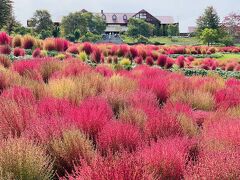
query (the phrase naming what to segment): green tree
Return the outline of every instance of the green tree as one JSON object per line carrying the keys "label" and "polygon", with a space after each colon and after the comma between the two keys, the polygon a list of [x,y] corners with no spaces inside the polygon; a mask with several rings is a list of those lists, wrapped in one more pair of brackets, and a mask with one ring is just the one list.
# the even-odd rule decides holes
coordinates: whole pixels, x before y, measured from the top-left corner
{"label": "green tree", "polygon": [[8,21],[13,17],[12,12],[12,4],[13,4],[12,0],[0,0],[0,29],[2,29],[4,25],[7,25]]}
{"label": "green tree", "polygon": [[219,27],[220,19],[215,9],[211,6],[210,6],[206,8],[204,14],[197,19],[197,30],[200,34],[205,28],[215,29],[218,29]]}
{"label": "green tree", "polygon": [[74,37],[74,32],[78,29],[80,30],[80,34],[82,35],[86,33],[88,29],[87,26],[87,21],[86,17],[84,17],[82,12],[74,12],[76,13],[71,13],[67,16],[63,17],[61,24],[61,26],[64,36],[68,36],[73,35]]}
{"label": "green tree", "polygon": [[172,25],[168,25],[168,26],[167,30],[168,36],[175,36],[179,35],[179,26],[176,24],[170,24]]}
{"label": "green tree", "polygon": [[46,10],[37,10],[34,14],[33,18],[31,19],[32,21],[32,25],[35,31],[39,34],[44,31],[46,32],[47,31],[52,31],[53,27],[54,29],[53,21],[52,21],[50,13]]}
{"label": "green tree", "polygon": [[200,38],[203,42],[204,43],[208,44],[208,46],[215,42],[217,42],[219,37],[218,30],[214,29],[206,28],[201,32]]}
{"label": "green tree", "polygon": [[141,19],[131,18],[130,20],[129,18],[128,28],[128,32],[127,30],[128,35],[134,37],[138,37],[140,35],[147,37],[149,37],[153,35],[154,25],[151,24]]}

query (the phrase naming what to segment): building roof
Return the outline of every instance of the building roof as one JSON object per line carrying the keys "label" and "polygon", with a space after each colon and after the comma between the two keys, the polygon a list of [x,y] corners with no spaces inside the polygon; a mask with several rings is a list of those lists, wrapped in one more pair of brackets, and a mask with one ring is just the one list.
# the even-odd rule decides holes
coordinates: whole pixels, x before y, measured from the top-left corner
{"label": "building roof", "polygon": [[161,23],[162,24],[174,24],[175,22],[173,17],[171,16],[155,16]]}
{"label": "building roof", "polygon": [[189,26],[188,29],[188,33],[192,33],[196,32],[196,29],[198,29],[194,26]]}
{"label": "building roof", "polygon": [[[102,15],[102,13],[94,13],[94,14],[102,17],[106,17],[106,23],[111,24],[127,24],[127,21],[136,13],[105,13],[105,11]],[[116,19],[113,18],[115,15]]]}

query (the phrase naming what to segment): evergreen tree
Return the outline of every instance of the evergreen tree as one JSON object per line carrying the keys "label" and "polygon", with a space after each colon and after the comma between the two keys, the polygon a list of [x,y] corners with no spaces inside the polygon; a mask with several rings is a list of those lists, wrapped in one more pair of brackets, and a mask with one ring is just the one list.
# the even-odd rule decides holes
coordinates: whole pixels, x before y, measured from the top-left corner
{"label": "evergreen tree", "polygon": [[3,26],[7,25],[8,21],[11,20],[12,16],[13,18],[12,11],[12,4],[13,4],[12,0],[0,0],[0,30],[1,28],[2,30]]}

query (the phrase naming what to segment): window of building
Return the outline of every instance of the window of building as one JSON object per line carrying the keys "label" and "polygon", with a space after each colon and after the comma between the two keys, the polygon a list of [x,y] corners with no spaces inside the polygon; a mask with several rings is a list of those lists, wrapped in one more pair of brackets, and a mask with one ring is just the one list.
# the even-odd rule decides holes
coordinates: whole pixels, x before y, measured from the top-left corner
{"label": "window of building", "polygon": [[127,20],[127,15],[124,15],[123,18],[123,20]]}
{"label": "window of building", "polygon": [[102,14],[103,21],[104,20],[106,20],[106,15]]}
{"label": "window of building", "polygon": [[112,18],[115,22],[117,20],[117,16],[114,14],[112,17]]}

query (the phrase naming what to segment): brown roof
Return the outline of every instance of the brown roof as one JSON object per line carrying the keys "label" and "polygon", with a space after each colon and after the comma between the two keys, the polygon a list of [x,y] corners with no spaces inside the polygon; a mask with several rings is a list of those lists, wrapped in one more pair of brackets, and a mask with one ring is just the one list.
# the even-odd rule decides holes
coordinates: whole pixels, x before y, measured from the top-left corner
{"label": "brown roof", "polygon": [[[105,21],[106,19],[106,23],[111,24],[126,24],[127,22],[135,13],[102,13],[104,14],[98,13],[93,13],[96,15],[100,16],[104,16],[106,17]],[[115,15],[116,16],[116,20],[114,20],[113,16]],[[128,18],[124,19],[125,15]]]}
{"label": "brown roof", "polygon": [[175,22],[174,23],[174,18],[171,16],[155,16],[161,23],[162,24],[174,24]]}

